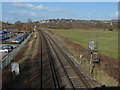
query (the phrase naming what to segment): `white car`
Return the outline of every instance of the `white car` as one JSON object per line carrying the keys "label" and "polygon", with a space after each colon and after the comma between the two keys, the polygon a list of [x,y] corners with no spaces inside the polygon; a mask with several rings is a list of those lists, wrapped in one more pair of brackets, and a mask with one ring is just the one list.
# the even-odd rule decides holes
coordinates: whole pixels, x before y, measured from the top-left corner
{"label": "white car", "polygon": [[14,41],[11,42],[20,42],[18,41],[12,40]]}
{"label": "white car", "polygon": [[4,49],[0,48],[0,52],[4,52],[8,53],[8,49]]}

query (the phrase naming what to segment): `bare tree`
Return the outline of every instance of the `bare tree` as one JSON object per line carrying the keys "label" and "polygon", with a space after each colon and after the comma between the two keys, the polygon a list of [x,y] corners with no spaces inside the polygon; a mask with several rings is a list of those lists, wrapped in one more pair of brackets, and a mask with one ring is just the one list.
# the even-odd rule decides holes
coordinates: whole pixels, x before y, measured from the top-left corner
{"label": "bare tree", "polygon": [[22,28],[22,22],[20,21],[16,21],[14,25],[15,28],[19,30]]}

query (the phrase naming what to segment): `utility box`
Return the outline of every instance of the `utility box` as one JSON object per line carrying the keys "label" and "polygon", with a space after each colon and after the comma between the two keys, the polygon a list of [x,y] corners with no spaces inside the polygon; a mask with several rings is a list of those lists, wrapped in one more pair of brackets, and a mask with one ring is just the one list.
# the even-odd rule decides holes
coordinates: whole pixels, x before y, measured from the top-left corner
{"label": "utility box", "polygon": [[11,65],[11,69],[12,73],[15,72],[15,75],[19,75],[20,73],[19,63],[15,62],[12,62]]}

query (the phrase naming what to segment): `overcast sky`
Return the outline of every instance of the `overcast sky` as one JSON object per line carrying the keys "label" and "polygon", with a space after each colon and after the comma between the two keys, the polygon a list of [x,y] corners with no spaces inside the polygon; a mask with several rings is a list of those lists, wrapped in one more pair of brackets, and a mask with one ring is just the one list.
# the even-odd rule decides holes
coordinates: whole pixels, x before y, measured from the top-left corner
{"label": "overcast sky", "polygon": [[7,22],[13,23],[19,20],[23,22],[25,22],[29,19],[32,19],[32,21],[37,21],[45,19],[50,19],[57,18],[62,19],[60,18],[71,19],[69,18],[74,19],[91,20],[106,20],[117,19],[118,15],[118,3],[116,2],[53,2],[55,3],[47,2],[14,2],[3,2],[2,5],[2,21]]}

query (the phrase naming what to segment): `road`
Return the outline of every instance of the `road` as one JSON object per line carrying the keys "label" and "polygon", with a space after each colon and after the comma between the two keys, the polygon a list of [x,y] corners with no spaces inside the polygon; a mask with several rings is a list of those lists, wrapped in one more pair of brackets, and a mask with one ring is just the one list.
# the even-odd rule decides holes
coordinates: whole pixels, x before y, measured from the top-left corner
{"label": "road", "polygon": [[[34,40],[31,44],[31,48],[27,57],[23,63],[21,65],[21,70],[20,75],[16,76],[15,79],[11,80],[10,80],[8,84],[4,83],[4,88],[92,88],[92,85],[86,79],[86,78],[79,70],[76,66],[75,63],[71,57],[65,52],[64,48],[62,48],[58,42],[54,40],[54,38],[45,32],[41,30],[38,30],[37,39]],[[10,77],[6,77],[8,78],[12,77],[9,75]],[[19,55],[18,57],[20,57]]]}

